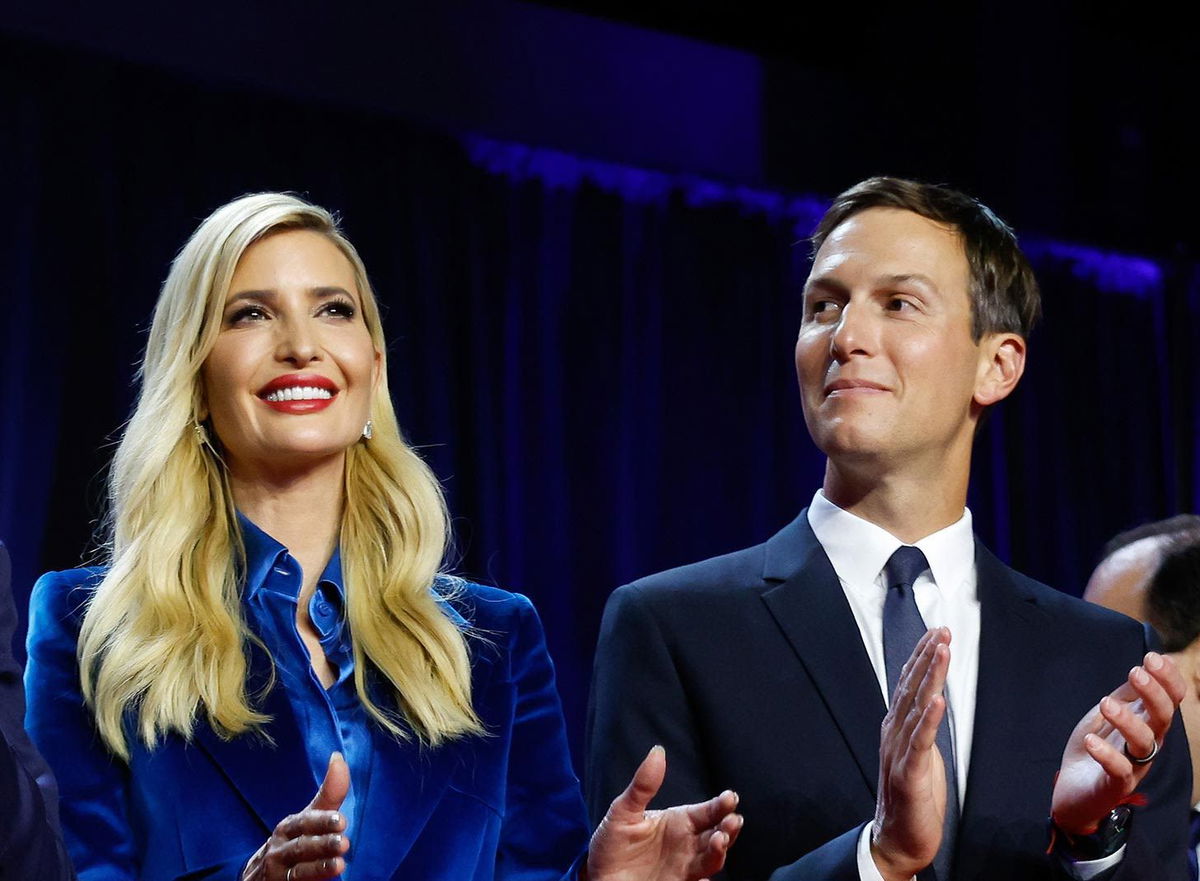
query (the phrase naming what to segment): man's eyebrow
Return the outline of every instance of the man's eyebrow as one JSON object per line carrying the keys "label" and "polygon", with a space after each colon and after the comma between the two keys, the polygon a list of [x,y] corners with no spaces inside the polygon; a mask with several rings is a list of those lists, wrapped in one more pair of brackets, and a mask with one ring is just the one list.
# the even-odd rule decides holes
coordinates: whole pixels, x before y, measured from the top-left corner
{"label": "man's eyebrow", "polygon": [[833,293],[844,293],[848,290],[847,286],[835,278],[827,276],[819,276],[814,278],[810,277],[807,281],[804,287],[804,294],[814,290]]}
{"label": "man's eyebrow", "polygon": [[885,285],[896,285],[908,283],[916,283],[937,291],[938,287],[931,277],[921,273],[905,273],[881,276],[879,282]]}

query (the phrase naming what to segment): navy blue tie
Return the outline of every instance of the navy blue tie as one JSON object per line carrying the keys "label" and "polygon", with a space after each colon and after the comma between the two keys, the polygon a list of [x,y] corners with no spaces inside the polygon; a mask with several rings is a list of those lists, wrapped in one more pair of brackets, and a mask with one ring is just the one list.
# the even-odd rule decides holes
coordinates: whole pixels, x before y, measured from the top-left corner
{"label": "navy blue tie", "polygon": [[[916,547],[902,546],[889,559],[884,570],[887,591],[883,612],[883,643],[889,699],[893,696],[903,667],[927,629],[916,604],[913,587],[918,577],[929,568],[923,552]],[[949,881],[959,813],[956,770],[949,724],[949,705],[947,701],[947,711],[937,731],[936,742],[944,762],[947,789],[946,810],[942,842],[932,865],[937,881]],[[922,872],[920,878],[926,878],[928,873]]]}

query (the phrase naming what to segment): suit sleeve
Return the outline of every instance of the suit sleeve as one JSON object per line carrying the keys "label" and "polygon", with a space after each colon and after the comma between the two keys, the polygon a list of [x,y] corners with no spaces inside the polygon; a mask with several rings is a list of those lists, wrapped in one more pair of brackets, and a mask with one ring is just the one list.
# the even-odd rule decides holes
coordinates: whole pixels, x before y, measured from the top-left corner
{"label": "suit sleeve", "polygon": [[[1094,881],[1187,881],[1191,878],[1186,862],[1187,822],[1191,785],[1190,756],[1180,718],[1177,713],[1160,754],[1141,791],[1147,798],[1146,806],[1136,809],[1132,830],[1121,860],[1117,865],[1097,875],[1088,875]],[[860,832],[862,827],[829,842],[796,862],[780,869],[771,875],[770,881],[857,881],[859,876],[854,864],[853,846]],[[1083,876],[1064,862],[1050,858],[1050,870],[1059,881],[1076,881]],[[1159,647],[1151,632],[1147,637],[1141,654]]]}
{"label": "suit sleeve", "polygon": [[660,745],[666,749],[667,775],[663,785],[651,806],[655,808],[706,801],[719,790],[708,777],[699,732],[670,638],[643,591],[633,584],[614,591],[605,608],[595,659],[588,713],[586,783],[588,805],[593,824],[601,822],[612,800],[626,788],[638,766],[653,746]]}
{"label": "suit sleeve", "polygon": [[20,669],[10,650],[16,623],[16,612],[10,591],[7,553],[0,544],[0,801],[6,813],[0,825],[0,881],[34,878],[52,881],[74,878],[57,828],[54,780],[49,769],[30,741],[23,727],[24,701]]}
{"label": "suit sleeve", "polygon": [[821,846],[794,863],[779,869],[771,874],[770,881],[860,881],[857,857],[858,842],[864,827],[860,825]]}
{"label": "suit sleeve", "polygon": [[554,671],[538,616],[529,601],[521,596],[510,640],[510,674],[516,688],[508,785],[495,877],[498,881],[540,878],[574,878],[588,842],[586,813],[568,748],[563,714],[555,683]]}
{"label": "suit sleeve", "polygon": [[127,881],[138,876],[132,832],[127,817],[128,767],[103,747],[81,693],[76,645],[83,606],[91,588],[78,580],[87,573],[79,571],[47,574],[36,583],[31,599],[26,680],[28,702],[27,725],[30,735],[58,777],[61,795],[60,810],[64,839],[82,881]]}

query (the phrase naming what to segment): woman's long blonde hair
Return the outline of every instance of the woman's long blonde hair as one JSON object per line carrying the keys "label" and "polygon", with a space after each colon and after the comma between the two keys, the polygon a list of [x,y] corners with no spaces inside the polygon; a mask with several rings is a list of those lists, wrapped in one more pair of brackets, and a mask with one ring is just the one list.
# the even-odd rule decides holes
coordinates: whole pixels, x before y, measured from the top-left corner
{"label": "woman's long blonde hair", "polygon": [[[127,736],[134,734],[150,748],[171,731],[190,738],[201,713],[219,734],[228,738],[255,730],[270,720],[255,708],[247,683],[250,634],[242,612],[239,571],[244,571],[244,551],[224,467],[197,429],[206,410],[200,374],[218,333],[227,292],[238,261],[250,244],[283,229],[309,229],[327,236],[352,263],[361,297],[363,316],[377,351],[386,353],[378,307],[359,256],[327,211],[289,194],[264,193],[242,197],[218,209],[201,224],[175,259],[157,301],[142,367],[140,396],[115,455],[109,482],[111,566],[87,606],[78,646],[83,693],[94,713],[100,735],[113,752],[127,760],[130,754]],[[340,545],[358,695],[373,718],[396,736],[432,744],[482,730],[472,705],[466,633],[449,617],[433,591],[448,539],[448,519],[440,486],[429,468],[403,440],[388,393],[385,367],[371,403],[374,437],[347,450]],[[367,688],[368,670],[376,670],[393,686],[395,706],[379,706]]]}

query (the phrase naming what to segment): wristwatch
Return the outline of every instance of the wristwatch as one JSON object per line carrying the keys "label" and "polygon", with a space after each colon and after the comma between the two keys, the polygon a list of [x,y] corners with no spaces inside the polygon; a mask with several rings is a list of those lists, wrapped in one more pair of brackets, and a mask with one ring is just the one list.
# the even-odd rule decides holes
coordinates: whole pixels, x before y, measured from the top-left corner
{"label": "wristwatch", "polygon": [[1132,824],[1133,810],[1132,805],[1122,804],[1113,808],[1095,831],[1087,835],[1072,835],[1057,827],[1051,817],[1051,832],[1054,844],[1053,852],[1077,862],[1097,860],[1110,856],[1118,851],[1127,841]]}

